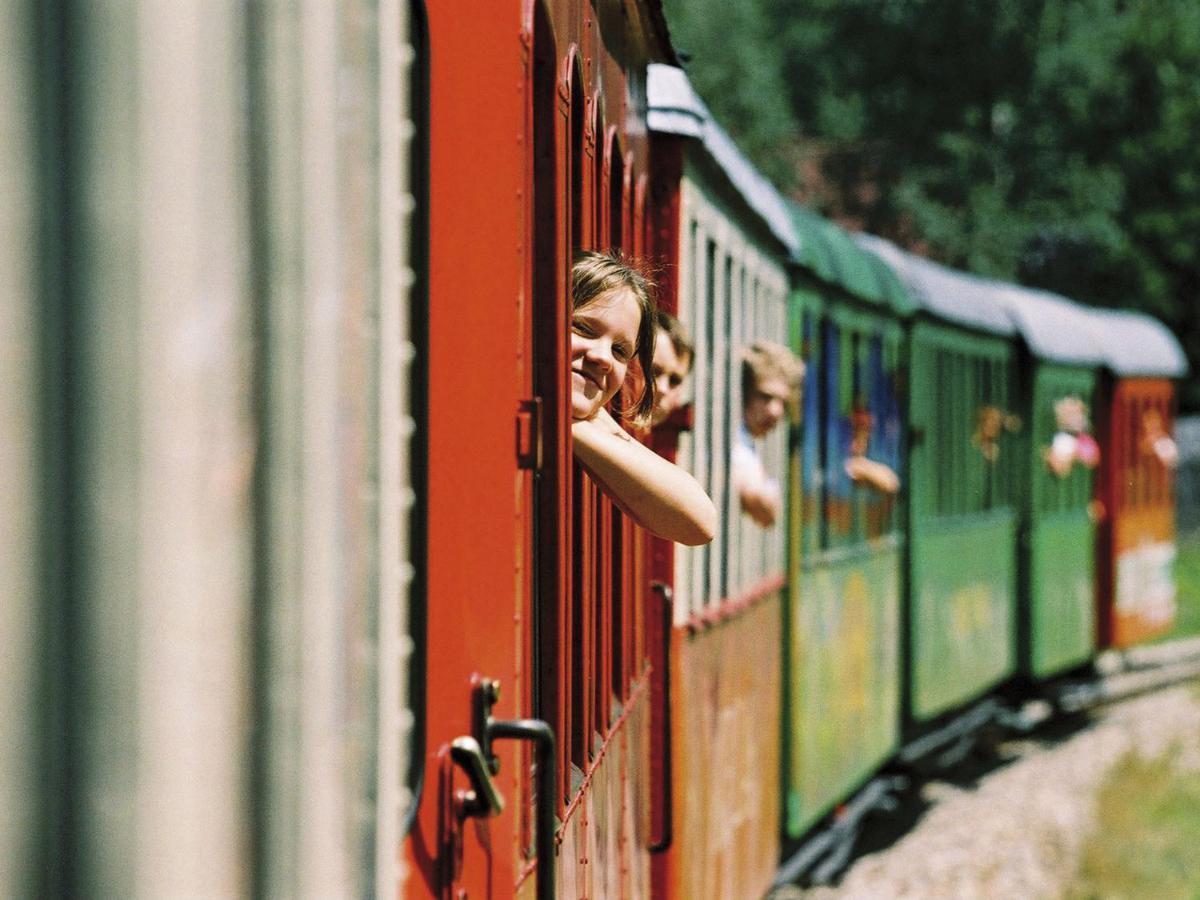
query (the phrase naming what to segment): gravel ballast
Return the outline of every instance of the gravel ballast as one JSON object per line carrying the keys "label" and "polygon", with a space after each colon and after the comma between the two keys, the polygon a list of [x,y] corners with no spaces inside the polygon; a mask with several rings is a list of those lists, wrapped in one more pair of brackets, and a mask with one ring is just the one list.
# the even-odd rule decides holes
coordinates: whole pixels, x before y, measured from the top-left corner
{"label": "gravel ballast", "polygon": [[1178,748],[1180,766],[1200,768],[1200,695],[1194,682],[1123,702],[1093,713],[1090,725],[1055,744],[1034,739],[1006,742],[998,752],[1016,758],[965,788],[935,780],[921,787],[921,800],[932,805],[914,828],[889,848],[858,859],[838,887],[779,892],[779,896],[801,896],[815,900],[855,900],[965,898],[1055,898],[1061,894],[1077,872],[1080,850],[1093,828],[1096,794],[1112,767],[1130,751],[1151,759]]}

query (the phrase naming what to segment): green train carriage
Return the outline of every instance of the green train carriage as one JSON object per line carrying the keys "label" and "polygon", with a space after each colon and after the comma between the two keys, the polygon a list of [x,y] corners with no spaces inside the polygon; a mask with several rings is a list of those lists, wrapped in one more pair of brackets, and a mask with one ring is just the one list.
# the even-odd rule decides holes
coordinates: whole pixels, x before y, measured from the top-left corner
{"label": "green train carriage", "polygon": [[1034,680],[1044,680],[1088,663],[1096,653],[1095,552],[1094,470],[1099,463],[1099,446],[1091,435],[1090,416],[1103,352],[1090,327],[1088,314],[1075,303],[1046,292],[1004,284],[996,288],[997,301],[1007,309],[1022,339],[1020,349],[1019,414],[1023,420],[1021,523],[1019,547],[1020,599],[1019,659],[1021,675]]}
{"label": "green train carriage", "polygon": [[791,212],[799,243],[792,292],[791,346],[808,366],[803,402],[790,446],[790,599],[785,608],[785,838],[795,841],[865,783],[896,751],[900,743],[901,595],[903,537],[897,499],[852,482],[845,469],[856,425],[869,431],[865,455],[898,471],[901,467],[903,435],[899,390],[904,317],[913,309],[907,293],[889,269],[836,226],[794,205]]}
{"label": "green train carriage", "polygon": [[[906,566],[904,715],[909,759],[942,742],[939,732],[949,741],[961,723],[979,722],[990,715],[990,700],[962,715],[965,709],[1016,674],[1018,481],[1017,435],[1002,425],[1014,421],[1014,323],[992,294],[993,285],[907,253],[879,238],[860,234],[858,242],[882,258],[897,274],[918,307],[907,335],[909,452],[906,469],[908,546]],[[980,421],[991,409],[1000,412],[1001,432],[985,442],[980,436]]]}

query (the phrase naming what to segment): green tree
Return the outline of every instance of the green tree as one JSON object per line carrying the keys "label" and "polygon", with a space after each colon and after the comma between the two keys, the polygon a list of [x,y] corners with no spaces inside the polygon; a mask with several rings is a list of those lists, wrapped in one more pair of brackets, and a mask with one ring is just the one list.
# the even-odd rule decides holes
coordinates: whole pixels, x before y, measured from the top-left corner
{"label": "green tree", "polygon": [[799,132],[789,104],[789,96],[782,79],[782,44],[774,40],[760,0],[668,0],[665,5],[674,41],[683,56],[692,60],[687,70],[697,92],[710,105],[721,124],[734,135],[743,151],[770,177],[784,189],[795,186],[797,171],[782,149],[794,145]]}
{"label": "green tree", "polygon": [[[1191,0],[742,0],[736,3],[668,2],[668,17],[679,44],[695,56],[689,70],[697,89],[754,160],[770,174],[791,173],[785,185],[798,188],[820,211],[971,271],[1045,287],[1093,304],[1142,308],[1173,326],[1200,372],[1200,257],[1194,237],[1200,215],[1200,41],[1200,5]],[[1184,386],[1184,407],[1200,410],[1200,378]]]}

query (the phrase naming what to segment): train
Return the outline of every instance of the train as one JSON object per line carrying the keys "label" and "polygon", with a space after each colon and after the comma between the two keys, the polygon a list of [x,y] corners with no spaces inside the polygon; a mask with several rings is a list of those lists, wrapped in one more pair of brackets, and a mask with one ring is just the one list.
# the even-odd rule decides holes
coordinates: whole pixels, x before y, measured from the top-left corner
{"label": "train", "polygon": [[[746,897],[843,862],[862,817],[895,789],[895,773],[953,754],[1012,705],[1090,669],[1099,654],[1164,635],[1174,622],[1172,444],[1176,381],[1188,372],[1178,341],[1154,319],[952,270],[870,235],[853,234],[781,195],[745,157],[688,83],[658,0],[524,0],[508,4],[367,0],[272,5],[184,0],[89,10],[70,0],[47,0],[0,11],[0,257],[3,495],[0,703],[0,893],[13,896]],[[715,502],[719,525],[710,545],[677,546],[638,527],[572,459],[567,368],[571,261],[591,247],[651,261],[661,303],[694,337],[688,404],[660,426],[629,433],[694,474]],[[745,406],[741,349],[760,339],[787,344],[807,368],[801,396],[756,451],[783,491],[784,515],[766,529],[743,514],[730,475]],[[854,475],[861,457],[893,474],[900,490],[877,490]]]}

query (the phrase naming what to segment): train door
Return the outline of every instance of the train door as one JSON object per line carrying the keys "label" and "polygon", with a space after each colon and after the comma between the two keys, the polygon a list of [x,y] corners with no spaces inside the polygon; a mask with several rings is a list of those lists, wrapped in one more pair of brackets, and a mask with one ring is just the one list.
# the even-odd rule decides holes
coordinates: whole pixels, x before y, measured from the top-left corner
{"label": "train door", "polygon": [[542,717],[558,722],[552,677],[558,663],[545,655],[561,641],[538,639],[559,629],[553,601],[570,558],[562,543],[562,472],[570,476],[565,430],[565,372],[567,243],[556,224],[564,220],[563,133],[555,126],[561,106],[559,69],[549,22],[541,8],[529,5],[522,24],[505,5],[483,4],[465,16],[455,3],[430,2],[428,6],[429,90],[429,269],[427,598],[424,780],[417,819],[405,845],[414,870],[408,885],[436,897],[554,896],[554,819],[560,794],[554,730]]}

